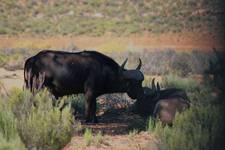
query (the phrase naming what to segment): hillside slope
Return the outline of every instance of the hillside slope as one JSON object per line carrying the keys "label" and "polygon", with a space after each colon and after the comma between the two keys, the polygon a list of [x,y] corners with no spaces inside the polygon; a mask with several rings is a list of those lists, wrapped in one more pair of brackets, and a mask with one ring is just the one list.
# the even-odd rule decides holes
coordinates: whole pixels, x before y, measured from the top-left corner
{"label": "hillside slope", "polygon": [[188,31],[201,33],[220,34],[224,33],[223,28],[222,28],[225,24],[224,10],[225,6],[225,1],[221,0],[203,0],[199,1],[191,0],[140,0],[142,1],[134,0],[113,1],[111,0],[60,0],[56,1],[52,0],[17,0],[0,0],[0,34],[6,34],[13,35],[17,34],[54,35],[78,35],[99,36],[107,34],[112,35],[121,36],[133,34],[141,34],[158,33]]}

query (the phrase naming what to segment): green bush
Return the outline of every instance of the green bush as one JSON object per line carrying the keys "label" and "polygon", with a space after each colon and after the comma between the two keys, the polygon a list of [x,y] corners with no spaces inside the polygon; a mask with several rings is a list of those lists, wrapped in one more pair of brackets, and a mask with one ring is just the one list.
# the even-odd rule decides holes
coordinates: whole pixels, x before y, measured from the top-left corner
{"label": "green bush", "polygon": [[13,113],[8,109],[7,108],[5,104],[4,105],[4,100],[0,99],[0,134],[0,149],[3,150],[14,150],[16,149],[25,150],[25,147],[20,138],[16,128],[16,122],[14,118]]}
{"label": "green bush", "polygon": [[77,113],[84,114],[85,110],[85,102],[84,97],[81,93],[80,95],[73,95],[66,98],[66,103],[71,103],[71,107],[74,109],[75,113]]}
{"label": "green bush", "polygon": [[224,121],[223,115],[221,115],[222,110],[218,107],[213,106],[215,107],[210,106],[206,107],[200,106],[196,106],[198,107],[192,107],[184,113],[182,114],[176,115],[176,117],[172,127],[165,126],[165,127],[159,122],[156,123],[154,127],[152,123],[149,124],[149,128],[151,132],[153,132],[156,136],[162,140],[162,141],[166,146],[168,150],[174,150],[178,149],[187,150],[193,149],[194,150],[198,150],[205,149],[203,150],[212,149],[220,149],[219,143],[223,140],[223,135],[221,135],[221,134],[224,124],[222,121]]}
{"label": "green bush", "polygon": [[[172,127],[167,126],[163,126],[161,122],[154,122],[151,118],[148,126],[149,131],[154,134],[158,138],[159,138],[168,150],[198,150],[205,149],[203,150],[219,149],[223,150],[224,146],[224,135],[223,135],[225,123],[224,116],[225,118],[224,106],[217,103],[218,99],[212,96],[212,89],[209,85],[203,84],[205,85],[198,85],[198,84],[186,79],[182,81],[184,79],[175,78],[177,79],[171,78],[167,78],[168,85],[179,87],[186,89],[190,92],[191,107],[187,110],[181,114],[177,114],[173,123]],[[194,90],[197,86],[201,90]]]}
{"label": "green bush", "polygon": [[70,140],[73,129],[72,127],[73,123],[73,117],[70,111],[70,106],[65,107],[61,112],[60,109],[63,104],[63,98],[59,105],[54,107],[52,101],[50,94],[46,91],[40,92],[34,96],[30,92],[26,91],[22,91],[18,89],[14,89],[11,93],[9,100],[9,107],[12,111],[16,119],[16,124],[19,135],[24,143],[28,149],[60,149],[67,144]]}

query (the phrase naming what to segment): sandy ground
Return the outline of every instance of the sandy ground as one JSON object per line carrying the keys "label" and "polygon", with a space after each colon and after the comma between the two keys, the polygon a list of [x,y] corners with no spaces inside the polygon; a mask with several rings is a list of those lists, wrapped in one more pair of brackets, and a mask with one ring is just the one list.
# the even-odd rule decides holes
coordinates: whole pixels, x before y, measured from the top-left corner
{"label": "sandy ground", "polygon": [[[21,88],[23,87],[23,70],[10,71],[3,69],[5,68],[0,68],[0,82],[3,83],[4,88],[7,90],[9,90],[14,87]],[[1,89],[3,90],[5,89]],[[6,91],[2,91],[4,92]]]}
{"label": "sandy ground", "polygon": [[[63,150],[159,150],[163,149],[163,145],[151,134],[145,131],[137,132],[137,128],[142,128],[142,130],[146,128],[146,120],[138,115],[124,109],[110,107],[110,111],[103,111],[103,113],[97,113],[99,119],[99,123],[95,124],[88,124],[81,123],[81,128],[88,128],[92,130],[92,135],[93,135],[92,139],[88,142],[88,139],[84,135],[84,130],[80,133],[78,132],[74,133],[70,143],[65,146]],[[99,101],[103,101],[108,104],[108,100],[104,100],[100,99]],[[102,136],[100,138],[96,135],[101,132]],[[76,118],[82,122],[84,118]],[[100,108],[104,108],[101,105],[104,103],[100,103]],[[136,132],[133,130],[136,129]]]}
{"label": "sandy ground", "polygon": [[71,141],[71,143],[66,146],[63,150],[158,150],[162,149],[162,147],[149,133],[145,132],[140,132],[140,133],[133,135],[114,135],[116,136],[105,135],[102,140],[98,142],[94,141],[89,144],[87,144],[87,143],[83,137],[79,136],[74,136]]}

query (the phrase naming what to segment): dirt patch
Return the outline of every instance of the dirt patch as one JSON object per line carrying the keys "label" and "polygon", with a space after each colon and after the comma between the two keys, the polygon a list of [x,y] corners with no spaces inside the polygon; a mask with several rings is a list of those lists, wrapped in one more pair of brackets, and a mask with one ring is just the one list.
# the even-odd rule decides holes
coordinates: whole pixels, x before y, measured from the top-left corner
{"label": "dirt patch", "polygon": [[3,69],[5,68],[0,68],[0,81],[3,85],[7,91],[14,87],[21,88],[23,87],[23,70],[10,71]]}
{"label": "dirt patch", "polygon": [[[92,130],[93,137],[89,144],[87,140],[84,136],[84,129],[82,133],[78,132],[74,133],[73,137],[71,141],[63,150],[98,150],[96,149],[105,150],[137,150],[146,149],[157,150],[161,149],[162,145],[158,140],[149,133],[144,131],[138,132],[138,129],[145,129],[146,125],[146,121],[138,115],[134,114],[129,111],[126,111],[126,109],[114,109],[98,116],[100,123],[94,124],[81,124],[82,128],[88,128]],[[99,132],[102,133],[102,138],[99,142],[97,135]],[[84,120],[78,119],[82,122]]]}
{"label": "dirt patch", "polygon": [[83,150],[160,150],[162,146],[161,145],[157,140],[148,133],[146,132],[141,132],[137,134],[131,136],[127,135],[121,136],[123,135],[117,135],[113,136],[105,135],[100,143],[94,142],[89,145],[88,146],[84,138],[79,136],[74,136],[71,141],[64,149],[65,150],[78,150],[76,149]]}
{"label": "dirt patch", "polygon": [[34,37],[24,36],[14,37],[0,36],[0,48],[17,48],[40,49],[66,49],[71,48],[90,49],[94,49],[102,51],[117,51],[137,49],[150,49],[148,50],[156,49],[160,50],[169,49],[187,51],[192,50],[196,50],[211,51],[213,47],[217,48],[219,50],[225,50],[225,42],[224,37],[213,35],[202,35],[194,33],[166,33],[157,35],[153,34],[146,35],[140,36],[142,35],[134,35],[127,37],[115,37],[111,36],[93,37],[81,36],[73,37],[65,36],[43,37]]}
{"label": "dirt patch", "polygon": [[[109,100],[113,97],[108,96],[107,98],[103,98],[104,96],[97,100],[99,105],[99,110],[97,114],[99,123],[95,124],[88,124],[84,123],[84,116],[79,116],[75,119],[80,121],[81,125],[80,130],[75,132],[71,141],[64,149],[65,150],[97,150],[97,149],[104,150],[135,150],[146,149],[157,150],[161,149],[162,145],[159,141],[148,132],[145,132],[147,125],[147,119],[135,114],[131,111],[132,103],[128,106],[123,104],[122,100],[116,104]],[[84,135],[85,129],[91,129],[92,133],[92,137],[91,142],[87,140]],[[101,141],[98,137],[98,133],[101,133]],[[106,105],[111,106],[106,108]]]}

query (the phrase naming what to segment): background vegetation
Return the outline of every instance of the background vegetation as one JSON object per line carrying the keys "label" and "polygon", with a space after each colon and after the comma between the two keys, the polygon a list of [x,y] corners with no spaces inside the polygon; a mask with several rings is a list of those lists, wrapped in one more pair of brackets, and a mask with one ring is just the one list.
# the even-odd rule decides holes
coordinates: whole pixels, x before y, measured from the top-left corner
{"label": "background vegetation", "polygon": [[[143,63],[142,70],[146,75],[164,75],[170,73],[174,73],[178,74],[182,76],[187,76],[191,74],[202,74],[209,66],[209,60],[215,63],[216,59],[216,55],[214,53],[204,52],[196,50],[191,51],[187,52],[177,52],[173,50],[157,51],[158,50],[153,51],[143,50],[135,51],[130,51],[128,50],[120,52],[114,53],[108,52],[104,53],[114,58],[118,63],[122,63],[126,57],[130,59],[128,63],[127,68],[132,68],[136,67],[138,59],[141,58]],[[12,70],[23,69],[24,65],[24,60],[31,56],[36,54],[41,50],[36,49],[18,48],[13,49],[0,49],[0,66],[8,70]],[[75,52],[78,50],[73,50],[69,49],[66,50]]]}
{"label": "background vegetation", "polygon": [[79,35],[98,36],[106,34],[113,35],[124,35],[135,34],[156,33],[189,31],[198,32],[201,28],[201,34],[208,33],[214,34],[215,33],[223,33],[225,23],[224,12],[225,2],[222,0],[172,0],[140,0],[142,1],[134,0],[115,1],[107,0],[60,0],[56,1],[52,0],[43,0],[39,1],[33,0],[0,0],[0,34],[4,34],[17,35],[23,33],[23,34],[44,35]]}

